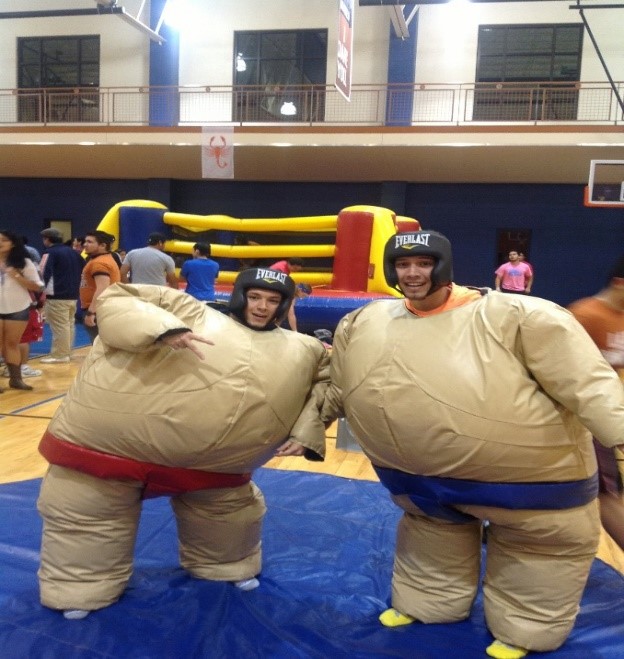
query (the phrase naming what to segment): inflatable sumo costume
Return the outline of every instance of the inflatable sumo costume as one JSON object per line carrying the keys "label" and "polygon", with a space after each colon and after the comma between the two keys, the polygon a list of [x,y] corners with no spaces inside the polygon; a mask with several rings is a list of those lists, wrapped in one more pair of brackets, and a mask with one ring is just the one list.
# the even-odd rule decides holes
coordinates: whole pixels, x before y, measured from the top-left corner
{"label": "inflatable sumo costume", "polygon": [[385,247],[384,266],[386,281],[400,290],[395,261],[402,257],[431,256],[435,259],[425,300],[442,289],[443,306],[420,312],[414,300],[377,300],[343,317],[334,335],[330,386],[324,409],[325,420],[344,415],[395,502],[405,511],[399,524],[392,587],[392,608],[382,614],[381,622],[389,627],[412,622],[447,623],[468,618],[477,590],[480,571],[482,523],[489,521],[483,602],[487,624],[495,639],[487,654],[501,658],[523,657],[530,650],[545,651],[559,648],[571,631],[599,538],[596,466],[590,431],[607,446],[615,446],[624,440],[624,395],[621,383],[572,314],[550,302],[536,298],[471,289],[453,284],[451,247],[444,235],[426,231],[394,236]]}
{"label": "inflatable sumo costume", "polygon": [[[39,449],[50,463],[37,505],[44,522],[39,578],[42,604],[65,611],[66,617],[79,617],[117,601],[131,576],[134,544],[143,497],[170,495],[178,529],[181,565],[197,578],[235,582],[244,589],[261,569],[261,524],[266,508],[261,493],[251,480],[251,472],[268,460],[287,439],[302,444],[309,459],[324,459],[325,433],[319,415],[328,381],[329,359],[323,343],[312,337],[280,329],[275,324],[286,312],[294,294],[294,282],[285,275],[254,268],[241,273],[234,286],[230,316],[210,308],[190,296],[166,287],[116,284],[108,288],[98,299],[97,316],[99,336],[43,438]],[[263,332],[244,324],[245,296],[250,287],[279,292],[282,299],[275,315]],[[187,330],[212,340],[214,345],[197,344],[206,358],[202,361],[190,350],[172,350],[158,338]]]}

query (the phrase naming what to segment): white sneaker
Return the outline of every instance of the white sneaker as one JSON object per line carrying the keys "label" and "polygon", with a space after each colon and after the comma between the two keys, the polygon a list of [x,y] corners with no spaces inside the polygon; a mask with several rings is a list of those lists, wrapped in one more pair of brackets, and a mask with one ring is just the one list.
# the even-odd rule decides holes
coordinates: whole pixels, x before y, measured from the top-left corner
{"label": "white sneaker", "polygon": [[46,364],[52,364],[69,363],[70,361],[70,357],[54,357],[48,356],[50,357],[45,357],[40,359],[40,362]]}
{"label": "white sneaker", "polygon": [[68,620],[80,620],[85,618],[89,615],[90,611],[87,610],[73,609],[63,611],[63,617]]}
{"label": "white sneaker", "polygon": [[35,377],[41,376],[43,373],[43,371],[39,369],[35,369],[25,364],[21,366],[21,372],[22,378]]}
{"label": "white sneaker", "polygon": [[251,591],[259,586],[259,580],[256,578],[252,578],[234,582],[235,587],[243,591]]}

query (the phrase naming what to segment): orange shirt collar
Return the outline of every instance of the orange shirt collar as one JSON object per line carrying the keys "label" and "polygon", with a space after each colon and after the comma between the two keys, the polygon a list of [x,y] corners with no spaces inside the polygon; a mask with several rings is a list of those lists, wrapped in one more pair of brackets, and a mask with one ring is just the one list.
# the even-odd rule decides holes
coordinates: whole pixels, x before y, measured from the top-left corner
{"label": "orange shirt collar", "polygon": [[467,304],[481,297],[480,291],[471,289],[455,284],[450,284],[450,294],[446,301],[438,307],[428,311],[424,311],[416,309],[412,306],[409,300],[405,299],[405,304],[408,311],[413,314],[420,317],[425,317],[435,315]]}

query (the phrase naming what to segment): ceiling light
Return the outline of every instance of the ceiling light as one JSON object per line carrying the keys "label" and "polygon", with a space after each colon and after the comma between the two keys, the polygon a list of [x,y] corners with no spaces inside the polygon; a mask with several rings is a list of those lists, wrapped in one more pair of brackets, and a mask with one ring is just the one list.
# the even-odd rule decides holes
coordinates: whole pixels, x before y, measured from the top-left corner
{"label": "ceiling light", "polygon": [[280,112],[282,115],[289,116],[293,116],[297,114],[297,108],[293,102],[284,102],[281,107]]}

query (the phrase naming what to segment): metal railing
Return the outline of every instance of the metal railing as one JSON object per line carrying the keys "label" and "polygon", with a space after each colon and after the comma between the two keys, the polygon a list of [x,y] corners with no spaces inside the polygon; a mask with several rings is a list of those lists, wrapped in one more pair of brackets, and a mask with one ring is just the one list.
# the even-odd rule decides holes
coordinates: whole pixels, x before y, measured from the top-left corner
{"label": "metal railing", "polygon": [[619,100],[624,94],[624,82],[616,83],[617,94],[607,82],[541,83],[490,83],[353,85],[350,103],[332,86],[261,86],[144,87],[7,89],[0,90],[0,125],[57,125],[74,124],[160,126],[243,125],[287,124],[317,126],[363,125],[371,126],[463,125],[497,123],[582,123],[619,125],[624,122]]}

